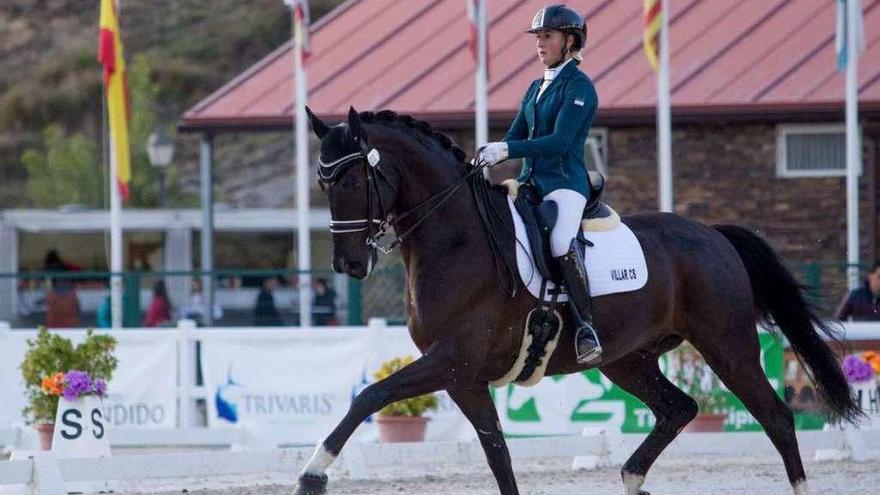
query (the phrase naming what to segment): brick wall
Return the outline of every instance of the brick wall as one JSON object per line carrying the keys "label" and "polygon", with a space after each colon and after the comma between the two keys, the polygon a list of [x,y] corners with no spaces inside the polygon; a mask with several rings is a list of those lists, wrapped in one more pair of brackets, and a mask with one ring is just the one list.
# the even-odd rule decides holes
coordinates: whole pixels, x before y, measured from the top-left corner
{"label": "brick wall", "polygon": [[[797,266],[807,262],[822,262],[822,294],[826,306],[834,306],[845,291],[846,229],[845,178],[780,178],[776,171],[776,124],[700,124],[676,126],[673,133],[674,192],[676,213],[703,223],[733,223],[752,229],[764,237],[791,263]],[[610,128],[608,134],[608,169],[605,200],[623,214],[657,210],[658,203],[656,142],[654,126]],[[880,138],[880,121],[871,121],[864,124],[864,172],[860,180],[861,258],[867,262],[877,256],[876,248],[880,226],[877,206],[880,201],[880,189],[877,185]],[[492,179],[496,181],[515,175],[518,165],[514,164],[493,169]],[[471,131],[453,133],[454,138],[469,152],[474,148]],[[493,129],[492,139],[499,139],[504,129]]]}

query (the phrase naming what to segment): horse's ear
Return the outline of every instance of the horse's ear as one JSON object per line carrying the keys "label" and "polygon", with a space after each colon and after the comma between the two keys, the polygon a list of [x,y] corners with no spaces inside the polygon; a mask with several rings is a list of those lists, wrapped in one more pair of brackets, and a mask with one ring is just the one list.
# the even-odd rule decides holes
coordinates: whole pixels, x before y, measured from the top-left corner
{"label": "horse's ear", "polygon": [[362,128],[359,115],[352,105],[349,110],[348,119],[348,123],[352,137],[363,138],[364,136],[363,128]]}
{"label": "horse's ear", "polygon": [[323,138],[329,130],[328,126],[312,112],[308,106],[306,106],[306,112],[312,128],[314,132],[319,139],[323,139]]}

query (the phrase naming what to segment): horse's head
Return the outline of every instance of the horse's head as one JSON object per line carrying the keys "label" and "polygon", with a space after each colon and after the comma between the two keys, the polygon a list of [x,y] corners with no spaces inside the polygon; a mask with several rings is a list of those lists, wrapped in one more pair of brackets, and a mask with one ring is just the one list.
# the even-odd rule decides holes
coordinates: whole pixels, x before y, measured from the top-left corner
{"label": "horse's head", "polygon": [[396,196],[396,186],[381,169],[382,157],[376,149],[370,146],[368,137],[357,112],[351,107],[347,121],[330,127],[306,108],[314,132],[321,141],[319,158],[317,166],[319,183],[329,200],[334,251],[332,264],[335,271],[360,279],[366,278],[377,264],[377,239],[387,226],[387,220]]}

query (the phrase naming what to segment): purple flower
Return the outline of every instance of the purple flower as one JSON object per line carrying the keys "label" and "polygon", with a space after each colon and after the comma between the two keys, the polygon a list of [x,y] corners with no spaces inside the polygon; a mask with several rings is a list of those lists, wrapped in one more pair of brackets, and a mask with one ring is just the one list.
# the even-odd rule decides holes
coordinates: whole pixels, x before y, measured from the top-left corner
{"label": "purple flower", "polygon": [[844,360],[842,366],[846,378],[849,383],[856,383],[868,381],[874,379],[874,373],[872,367],[867,363],[855,355],[847,355]]}
{"label": "purple flower", "polygon": [[93,386],[94,391],[99,397],[103,398],[106,393],[106,382],[102,379],[98,379],[94,381]]}
{"label": "purple flower", "polygon": [[86,372],[75,370],[70,370],[65,376],[65,386],[63,394],[66,399],[72,401],[86,394],[91,393],[93,389],[92,380],[89,374]]}

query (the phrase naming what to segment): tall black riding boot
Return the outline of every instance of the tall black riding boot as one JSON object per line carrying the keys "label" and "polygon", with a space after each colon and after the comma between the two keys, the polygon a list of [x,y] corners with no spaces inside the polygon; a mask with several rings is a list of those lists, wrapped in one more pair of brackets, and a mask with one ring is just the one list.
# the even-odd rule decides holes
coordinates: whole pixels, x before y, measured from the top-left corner
{"label": "tall black riding boot", "polygon": [[580,242],[576,239],[572,241],[569,252],[565,255],[556,258],[567,292],[572,315],[576,324],[575,350],[578,363],[597,365],[601,360],[602,348],[593,325],[592,308],[588,281]]}

